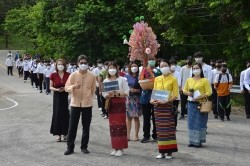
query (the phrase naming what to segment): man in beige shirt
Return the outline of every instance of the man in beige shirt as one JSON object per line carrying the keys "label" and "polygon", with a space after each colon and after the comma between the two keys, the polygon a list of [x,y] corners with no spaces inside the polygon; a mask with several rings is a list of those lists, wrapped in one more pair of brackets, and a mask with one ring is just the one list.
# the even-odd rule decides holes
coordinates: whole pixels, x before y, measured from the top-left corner
{"label": "man in beige shirt", "polygon": [[89,136],[90,125],[92,117],[93,98],[95,93],[96,87],[96,81],[95,77],[92,73],[88,71],[88,64],[87,57],[84,55],[80,55],[78,58],[78,62],[79,70],[72,73],[69,77],[65,85],[65,91],[70,93],[71,97],[71,103],[70,101],[71,110],[70,115],[69,128],[67,142],[67,149],[64,154],[65,155],[69,155],[73,153],[74,153],[75,141],[80,115],[82,118],[82,124],[83,128],[81,144],[81,151],[86,154],[90,152],[86,149],[88,148]]}

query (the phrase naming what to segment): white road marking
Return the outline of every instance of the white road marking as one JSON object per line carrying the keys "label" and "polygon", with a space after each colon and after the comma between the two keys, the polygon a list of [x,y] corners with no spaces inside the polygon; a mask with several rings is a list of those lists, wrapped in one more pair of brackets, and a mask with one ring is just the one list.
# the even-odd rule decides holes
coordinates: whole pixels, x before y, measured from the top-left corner
{"label": "white road marking", "polygon": [[14,105],[10,107],[4,108],[0,108],[0,111],[7,110],[15,107],[18,106],[18,102],[15,101],[7,97],[3,97],[6,99],[14,103]]}

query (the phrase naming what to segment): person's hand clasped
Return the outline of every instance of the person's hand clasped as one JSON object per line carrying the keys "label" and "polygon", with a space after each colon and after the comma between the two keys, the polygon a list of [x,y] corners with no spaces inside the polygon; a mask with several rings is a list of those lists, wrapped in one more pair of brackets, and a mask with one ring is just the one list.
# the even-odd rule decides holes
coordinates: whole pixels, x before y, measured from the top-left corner
{"label": "person's hand clasped", "polygon": [[74,87],[73,85],[74,89],[79,89],[80,87],[80,85],[77,81],[75,85],[74,83]]}
{"label": "person's hand clasped", "polygon": [[60,89],[59,87],[59,92],[64,92],[65,90],[64,86],[63,88],[62,86]]}

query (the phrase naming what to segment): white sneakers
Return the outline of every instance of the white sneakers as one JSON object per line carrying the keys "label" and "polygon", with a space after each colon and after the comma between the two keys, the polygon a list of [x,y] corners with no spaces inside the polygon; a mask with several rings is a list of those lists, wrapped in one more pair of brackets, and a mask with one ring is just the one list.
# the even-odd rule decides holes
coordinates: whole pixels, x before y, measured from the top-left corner
{"label": "white sneakers", "polygon": [[162,154],[160,154],[155,158],[159,159],[163,159],[164,158],[168,160],[174,158],[171,156],[166,156]]}
{"label": "white sneakers", "polygon": [[119,157],[123,155],[123,150],[113,150],[115,151],[111,152],[111,155],[114,156]]}

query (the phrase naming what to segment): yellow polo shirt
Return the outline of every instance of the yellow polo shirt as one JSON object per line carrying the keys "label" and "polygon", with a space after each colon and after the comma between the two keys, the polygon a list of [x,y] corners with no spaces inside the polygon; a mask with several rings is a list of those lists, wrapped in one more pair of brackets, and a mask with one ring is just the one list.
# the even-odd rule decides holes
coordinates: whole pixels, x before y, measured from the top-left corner
{"label": "yellow polo shirt", "polygon": [[170,74],[169,75],[165,77],[162,75],[155,78],[154,83],[154,90],[166,90],[170,92],[171,92],[170,98],[175,97],[179,98],[178,97],[178,84],[177,79]]}

